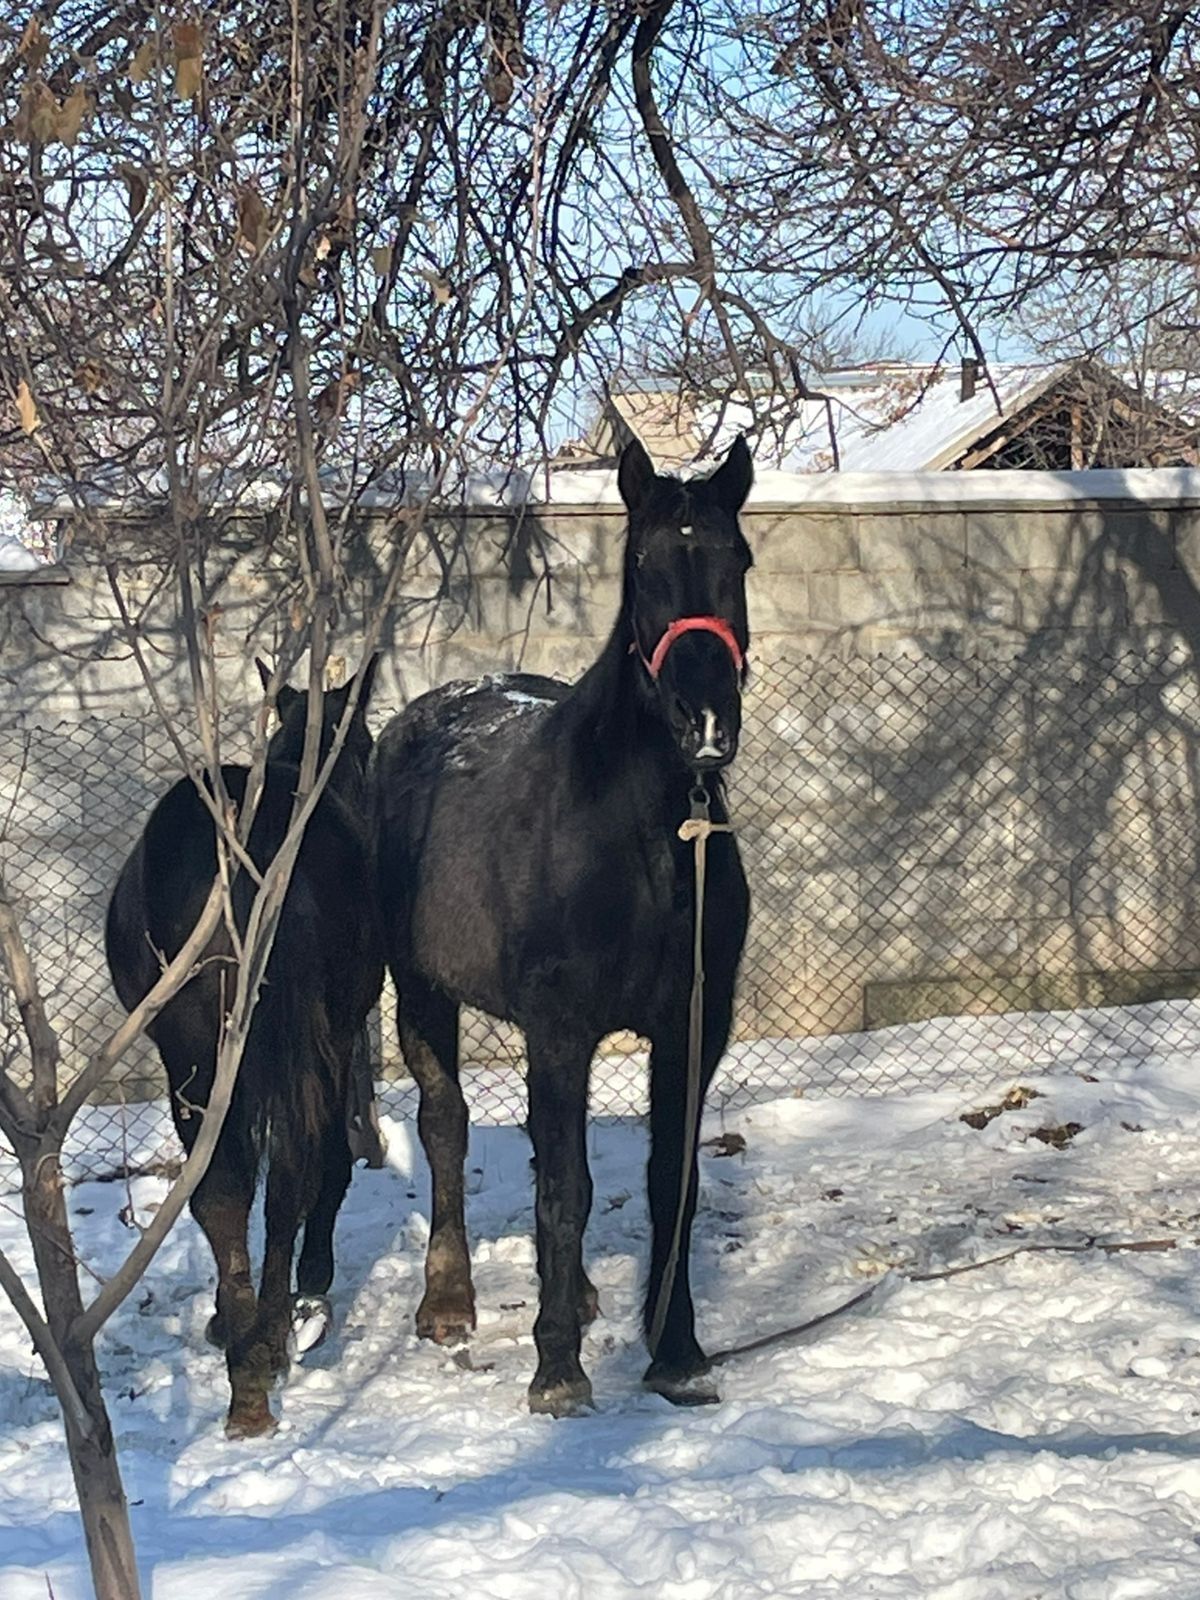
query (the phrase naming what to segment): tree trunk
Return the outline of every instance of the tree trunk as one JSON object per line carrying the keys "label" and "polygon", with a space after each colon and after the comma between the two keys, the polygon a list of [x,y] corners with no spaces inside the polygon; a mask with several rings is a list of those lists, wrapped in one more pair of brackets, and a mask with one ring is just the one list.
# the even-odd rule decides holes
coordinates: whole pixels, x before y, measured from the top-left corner
{"label": "tree trunk", "polygon": [[68,1331],[82,1309],[72,1238],[69,1229],[57,1150],[42,1150],[22,1163],[24,1206],[47,1322],[65,1362],[70,1382],[52,1375],[63,1413],[67,1445],[85,1535],[96,1600],[140,1600],[139,1580],[125,1494],[91,1338],[74,1345]]}

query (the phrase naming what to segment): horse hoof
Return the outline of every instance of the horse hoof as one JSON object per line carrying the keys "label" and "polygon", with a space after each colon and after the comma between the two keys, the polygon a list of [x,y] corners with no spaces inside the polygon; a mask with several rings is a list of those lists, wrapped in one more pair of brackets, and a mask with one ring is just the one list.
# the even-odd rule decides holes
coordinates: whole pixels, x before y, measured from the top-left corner
{"label": "horse hoof", "polygon": [[230,1411],[224,1429],[226,1438],[232,1441],[270,1436],[275,1431],[278,1425],[265,1400],[259,1406],[247,1407]]}
{"label": "horse hoof", "polygon": [[580,1417],[594,1410],[591,1382],[585,1377],[549,1385],[531,1383],[528,1393],[529,1408],[532,1413],[548,1415],[558,1418]]}
{"label": "horse hoof", "polygon": [[688,1408],[720,1404],[721,1396],[717,1385],[703,1373],[688,1375],[655,1371],[652,1366],[643,1379],[643,1388],[659,1395],[677,1407]]}
{"label": "horse hoof", "polygon": [[416,1314],[416,1327],[419,1338],[430,1340],[440,1345],[453,1345],[466,1342],[476,1327],[476,1317],[473,1303],[454,1305],[448,1303],[431,1305],[423,1301]]}
{"label": "horse hoof", "polygon": [[329,1299],[323,1295],[310,1295],[298,1294],[293,1301],[291,1329],[287,1344],[287,1353],[291,1360],[300,1360],[309,1352],[318,1348],[324,1343],[332,1327],[332,1308]]}

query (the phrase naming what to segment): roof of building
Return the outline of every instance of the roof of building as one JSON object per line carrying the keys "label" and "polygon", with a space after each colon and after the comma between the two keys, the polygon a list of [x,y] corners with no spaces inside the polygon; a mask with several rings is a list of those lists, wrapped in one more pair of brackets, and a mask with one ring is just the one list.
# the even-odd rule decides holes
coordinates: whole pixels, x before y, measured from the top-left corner
{"label": "roof of building", "polygon": [[[958,367],[887,362],[814,375],[808,397],[790,400],[764,423],[761,408],[734,401],[719,402],[681,397],[677,388],[639,383],[613,391],[606,405],[615,413],[664,469],[720,454],[735,434],[746,432],[753,440],[757,465],[793,473],[942,471],[954,465],[1006,421],[1018,417],[1061,381],[1073,376],[1127,392],[1131,402],[1177,410],[1189,387],[1179,374],[1156,374],[1147,395],[1121,374],[1096,362],[1062,361],[1054,363],[995,364],[976,373],[972,391]],[[603,430],[592,430],[597,454],[608,454]]]}

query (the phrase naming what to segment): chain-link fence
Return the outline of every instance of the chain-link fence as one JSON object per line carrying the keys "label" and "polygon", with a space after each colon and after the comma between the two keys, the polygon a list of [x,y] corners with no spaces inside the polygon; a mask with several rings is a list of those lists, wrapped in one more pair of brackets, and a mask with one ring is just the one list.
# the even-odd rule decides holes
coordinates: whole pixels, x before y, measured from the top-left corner
{"label": "chain-link fence", "polygon": [[[1200,1008],[1183,1003],[1200,991],[1197,787],[1200,782],[1200,691],[1190,653],[1173,643],[1115,658],[1033,648],[1010,659],[775,656],[758,664],[729,798],[754,897],[733,1038],[711,1099],[727,1105],[781,1094],[983,1085],[1002,1075],[1051,1067],[1063,1054],[1134,1058],[1158,1047],[1200,1048]],[[177,775],[173,751],[157,720],[118,716],[51,727],[0,727],[3,858],[69,1064],[83,1060],[120,1017],[103,959],[103,914],[119,868],[154,801]],[[77,1128],[72,1169],[94,1175],[148,1163],[172,1149],[157,1058],[143,1041]],[[463,1073],[475,1117],[513,1121],[525,1115],[519,1035],[482,1016],[463,1014]],[[645,1061],[634,1038],[609,1039],[593,1069],[593,1110],[609,1115],[645,1109]],[[399,1060],[388,992],[374,1033],[389,1110],[411,1111],[414,1097]],[[0,1020],[12,1050],[20,1039],[7,994]]]}

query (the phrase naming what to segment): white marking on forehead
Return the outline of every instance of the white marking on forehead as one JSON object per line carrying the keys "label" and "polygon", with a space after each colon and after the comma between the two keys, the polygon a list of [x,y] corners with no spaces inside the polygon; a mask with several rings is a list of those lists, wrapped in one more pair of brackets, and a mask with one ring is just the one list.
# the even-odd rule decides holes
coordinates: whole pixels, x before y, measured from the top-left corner
{"label": "white marking on forehead", "polygon": [[686,536],[693,533],[693,525],[690,523],[681,524],[680,533]]}

